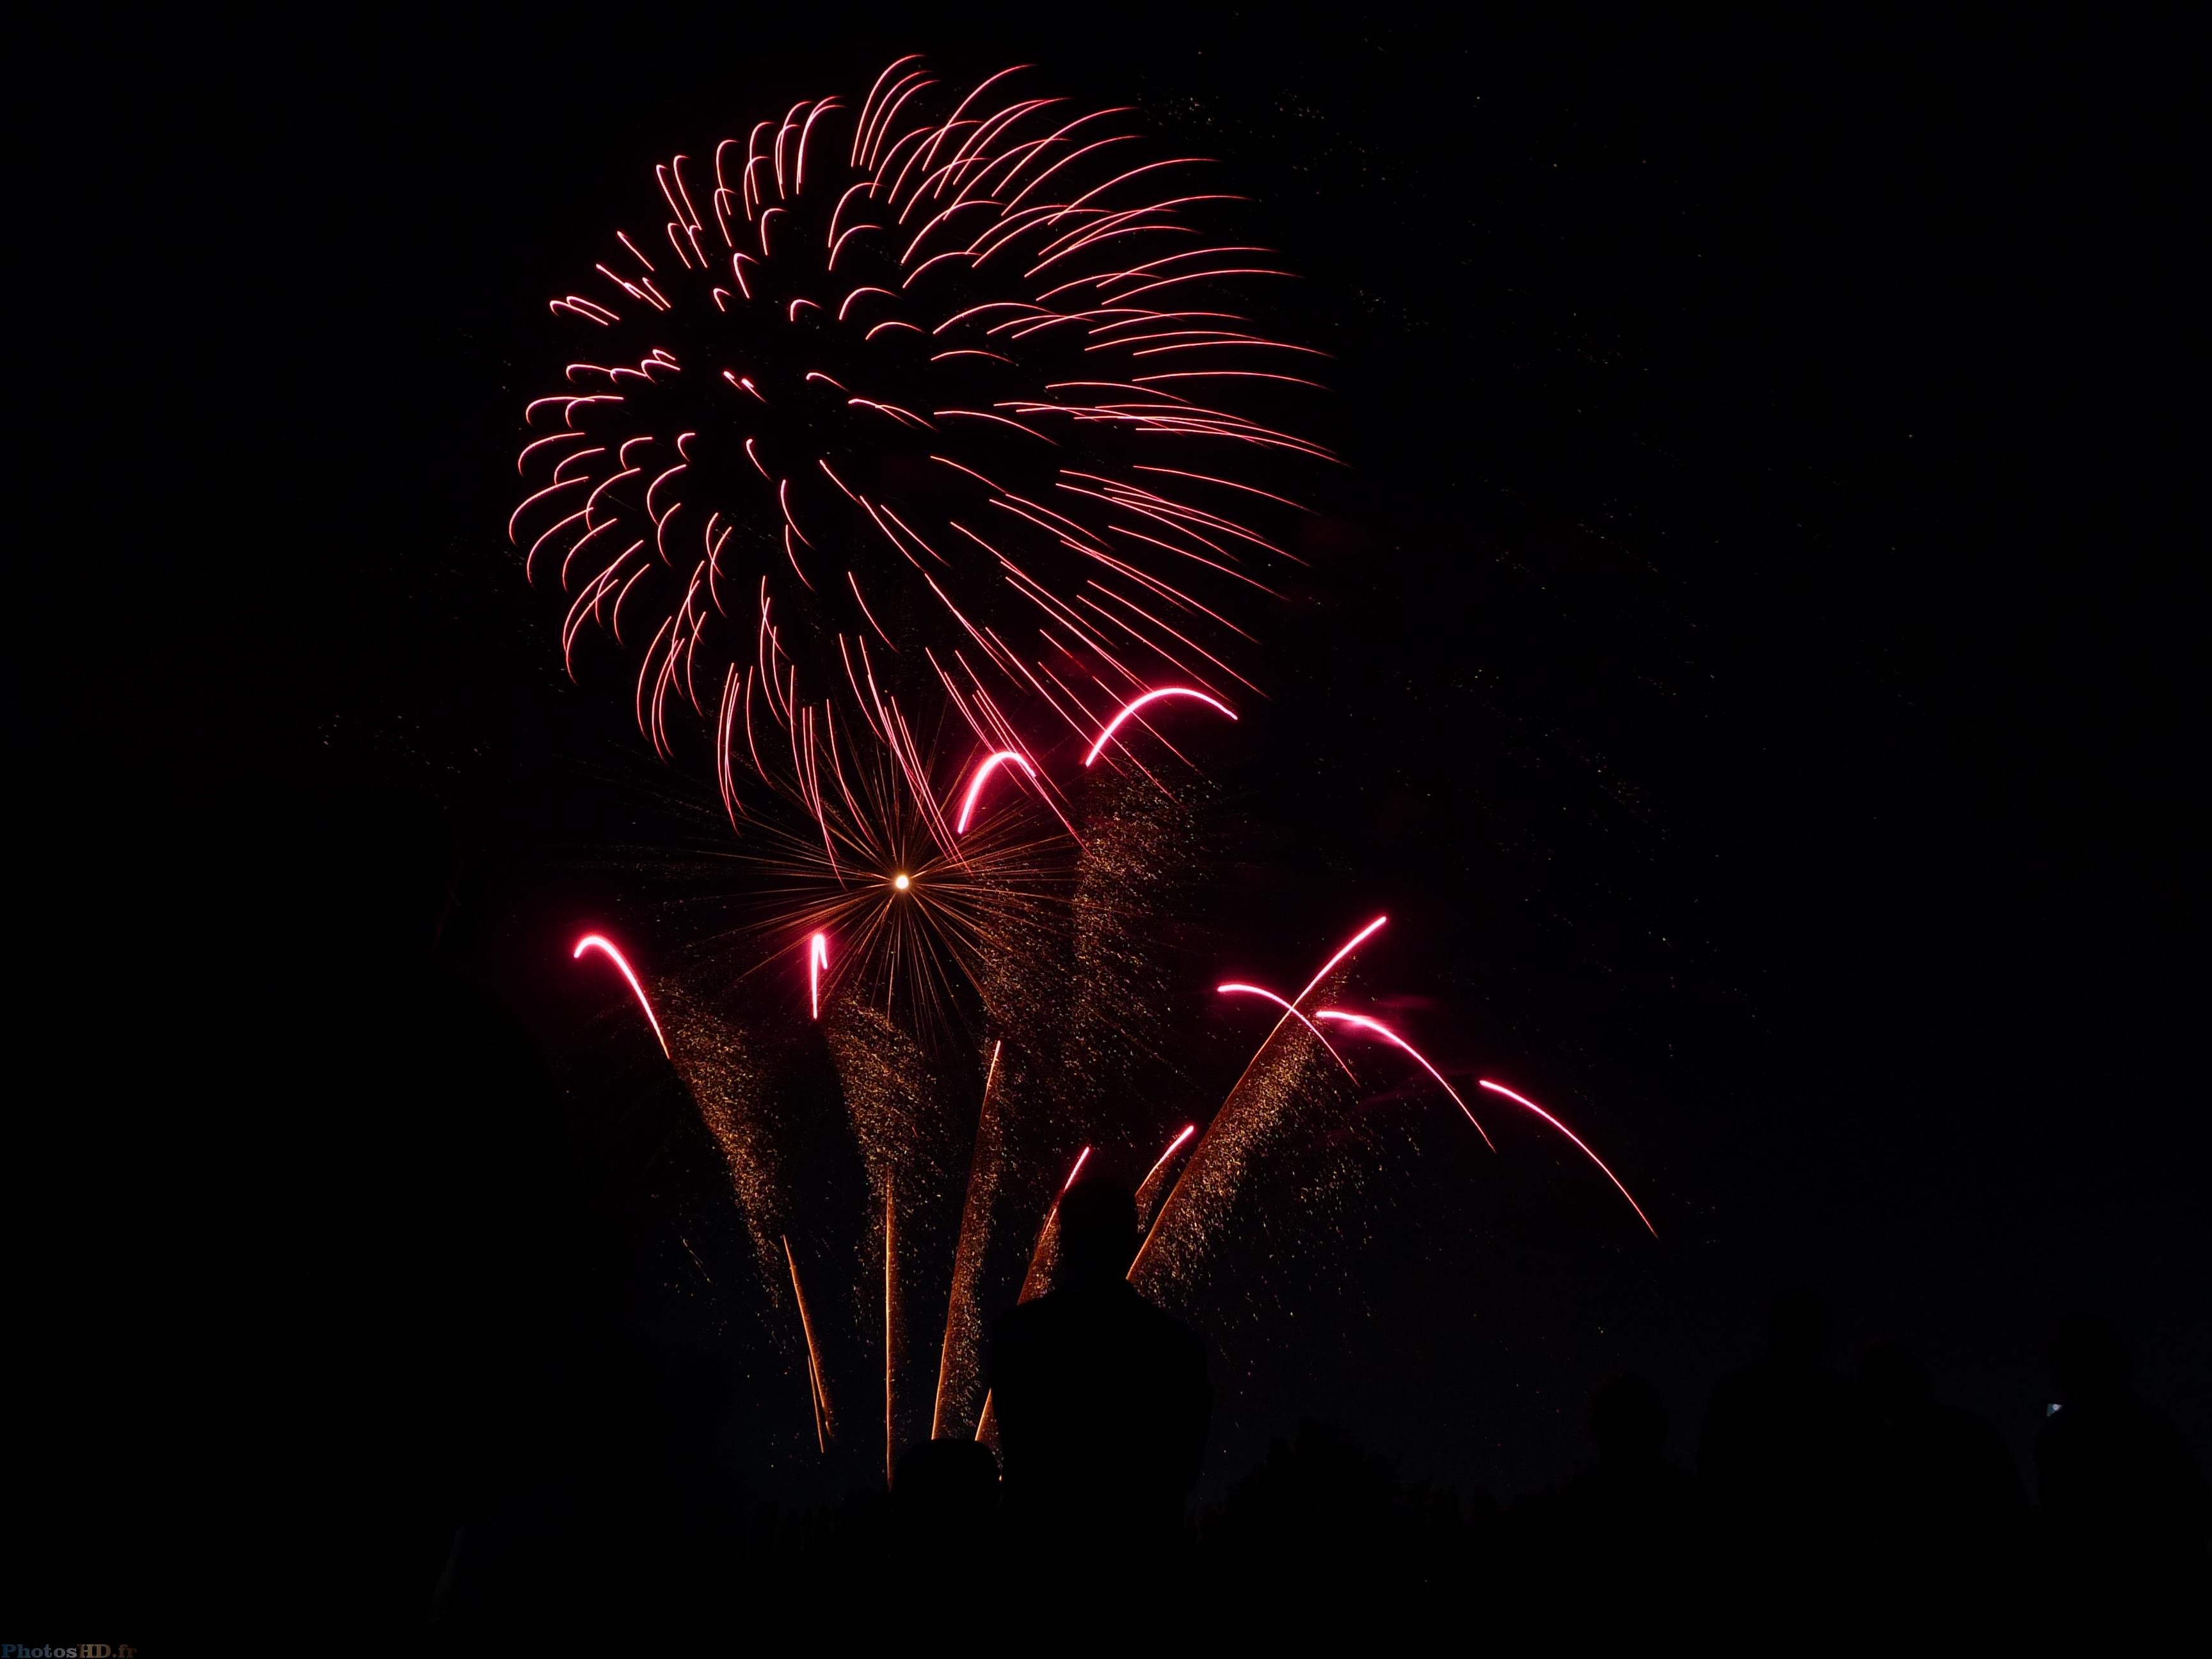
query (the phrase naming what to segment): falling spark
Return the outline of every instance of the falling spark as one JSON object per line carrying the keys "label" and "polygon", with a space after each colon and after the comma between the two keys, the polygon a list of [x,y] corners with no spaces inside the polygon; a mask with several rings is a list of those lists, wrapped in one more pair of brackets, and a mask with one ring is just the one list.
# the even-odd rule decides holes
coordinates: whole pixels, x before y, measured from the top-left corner
{"label": "falling spark", "polygon": [[1191,698],[1204,702],[1234,722],[1238,717],[1227,705],[1205,693],[1187,687],[1167,687],[1149,691],[1125,703],[1109,720],[1085,754],[1083,763],[1087,768],[1094,763],[1118,728],[1140,708],[1161,699],[1177,697]]}
{"label": "falling spark", "polygon": [[810,935],[808,946],[811,1018],[817,1020],[820,1018],[820,988],[822,977],[830,964],[825,933],[817,931]]}
{"label": "falling spark", "polygon": [[1341,1010],[1325,1009],[1316,1011],[1316,1019],[1341,1023],[1382,1038],[1411,1056],[1441,1086],[1475,1127],[1493,1152],[1497,1149],[1482,1125],[1448,1080],[1416,1048],[1392,1029],[1369,1017]]}
{"label": "falling spark", "polygon": [[968,1370],[972,1380],[972,1347],[981,1334],[975,1295],[984,1252],[991,1200],[995,1194],[1000,1153],[998,1081],[1002,1043],[994,1041],[985,1079],[974,1149],[970,1160],[940,1352],[940,1368],[932,1421],[932,1438],[942,1437],[957,1346],[963,1340],[970,1347]]}
{"label": "falling spark", "polygon": [[1528,1098],[1502,1085],[1488,1079],[1478,1079],[1480,1088],[1504,1097],[1534,1113],[1571,1140],[1601,1171],[1632,1206],[1654,1237],[1657,1237],[1656,1229],[1627,1188],[1590,1147],[1556,1117]]}
{"label": "falling spark", "polygon": [[788,1239],[787,1235],[782,1240],[807,1351],[811,1397],[819,1449],[825,1452],[830,1425],[830,1404],[820,1363],[817,1344]]}
{"label": "falling spark", "polygon": [[580,959],[587,950],[597,950],[608,957],[628,982],[651,1026],[665,1057],[672,1058],[667,1042],[653,1010],[638,978],[619,949],[603,936],[595,933],[584,936],[573,948],[572,959]]}

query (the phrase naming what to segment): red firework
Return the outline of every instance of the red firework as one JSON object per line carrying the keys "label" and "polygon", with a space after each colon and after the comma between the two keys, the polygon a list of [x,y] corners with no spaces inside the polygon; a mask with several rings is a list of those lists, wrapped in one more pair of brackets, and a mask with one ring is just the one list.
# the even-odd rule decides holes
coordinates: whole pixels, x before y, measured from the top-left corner
{"label": "red firework", "polygon": [[671,708],[687,708],[711,732],[718,781],[734,820],[744,772],[821,814],[857,744],[881,744],[927,800],[929,726],[949,712],[985,752],[1036,778],[1032,757],[1070,736],[1093,757],[1165,680],[1227,714],[1250,634],[1232,617],[1291,556],[1268,527],[1297,503],[1251,481],[1256,469],[1327,453],[1232,405],[1316,385],[1296,368],[1321,355],[1255,333],[1231,296],[1250,278],[1279,275],[1258,248],[1212,243],[1185,221],[1186,210],[1229,198],[1184,185],[1196,157],[1147,157],[1116,109],[1076,114],[1054,97],[1007,98],[1008,70],[951,101],[911,57],[891,64],[855,108],[835,97],[802,102],[713,150],[657,167],[653,225],[621,233],[582,290],[550,302],[580,338],[562,391],[531,401],[518,468],[527,487],[508,528],[531,574],[570,596],[561,638],[572,673],[587,627],[636,649],[635,718],[659,755],[673,753]]}

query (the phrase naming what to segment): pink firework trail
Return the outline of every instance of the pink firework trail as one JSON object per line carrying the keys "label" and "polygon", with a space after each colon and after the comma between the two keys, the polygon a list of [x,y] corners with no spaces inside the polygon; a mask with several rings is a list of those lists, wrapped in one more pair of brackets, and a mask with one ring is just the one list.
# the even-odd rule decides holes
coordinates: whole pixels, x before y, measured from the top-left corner
{"label": "pink firework trail", "polygon": [[579,940],[572,951],[572,959],[580,959],[587,951],[595,950],[605,955],[614,964],[629,986],[653,1030],[665,1056],[672,1058],[666,1040],[650,1002],[637,976],[619,949],[602,935],[587,934]]}
{"label": "pink firework trail", "polygon": [[829,966],[829,957],[825,934],[818,931],[809,935],[807,946],[809,966],[811,1012],[813,1019],[819,1020],[821,1007],[821,981]]}
{"label": "pink firework trail", "polygon": [[1192,698],[1205,703],[1231,720],[1238,719],[1232,709],[1215,697],[1187,687],[1167,687],[1150,690],[1124,704],[1106,724],[1085,756],[1084,765],[1087,768],[1095,763],[1120,727],[1142,708],[1158,701],[1170,698]]}
{"label": "pink firework trail", "polygon": [[1600,1170],[1620,1192],[1655,1238],[1658,1236],[1648,1217],[1626,1187],[1590,1147],[1556,1117],[1528,1098],[1504,1085],[1488,1079],[1479,1079],[1479,1087],[1519,1104],[1541,1118],[1573,1142]]}
{"label": "pink firework trail", "polygon": [[911,57],[893,63],[860,100],[811,99],[706,150],[659,165],[639,216],[550,313],[570,339],[557,382],[526,405],[510,534],[531,580],[565,596],[561,647],[573,675],[597,635],[629,656],[624,683],[639,728],[664,758],[684,742],[682,713],[707,738],[732,823],[744,814],[741,775],[824,819],[860,751],[876,748],[924,787],[929,763],[916,740],[946,714],[1000,764],[1071,738],[1093,760],[1133,713],[1159,697],[1199,697],[1223,713],[1252,635],[1237,617],[1296,560],[1280,527],[1303,508],[1278,477],[1332,458],[1270,412],[1316,383],[1281,368],[1322,356],[1262,332],[1238,295],[1283,276],[1263,250],[1204,235],[1199,220],[1233,198],[1205,187],[1200,158],[1147,152],[1120,109],[1083,113],[1049,96],[1014,96],[1009,70],[955,97]]}
{"label": "pink firework trail", "polygon": [[1443,1074],[1414,1046],[1393,1030],[1370,1017],[1337,1009],[1317,1010],[1316,1019],[1340,1023],[1394,1045],[1412,1058],[1438,1084],[1468,1118],[1493,1152],[1497,1149],[1483,1126]]}
{"label": "pink firework trail", "polygon": [[963,799],[955,825],[956,833],[964,835],[969,828],[983,787],[994,772],[1006,763],[1017,765],[1033,780],[1036,775],[1035,767],[1018,750],[1003,750],[989,754],[975,766]]}
{"label": "pink firework trail", "polygon": [[1217,994],[1237,994],[1255,996],[1267,1000],[1283,1010],[1287,1017],[1296,1018],[1310,1032],[1348,1077],[1352,1075],[1349,1066],[1316,1025],[1291,1002],[1266,988],[1238,982],[1225,982],[1216,987]]}
{"label": "pink firework trail", "polygon": [[1136,1210],[1139,1226],[1148,1225],[1156,1210],[1156,1202],[1168,1172],[1177,1152],[1193,1140],[1198,1132],[1196,1124],[1187,1124],[1171,1140],[1139,1185],[1136,1194]]}
{"label": "pink firework trail", "polygon": [[1176,1151],[1197,1133],[1195,1124],[1187,1124],[1174,1138],[1146,1175],[1139,1190],[1152,1183],[1165,1167]]}
{"label": "pink firework trail", "polygon": [[1073,1187],[1092,1152],[1093,1148],[1086,1145],[1082,1150],[1061,1189],[1062,1197]]}
{"label": "pink firework trail", "polygon": [[[1249,990],[1277,1002],[1285,1010],[1269,1033],[1270,1041],[1285,1022],[1295,1017],[1302,1020],[1326,1048],[1329,1047],[1319,1030],[1298,1011],[1298,1006],[1324,981],[1332,971],[1358,951],[1361,945],[1388,924],[1388,915],[1374,918],[1332,955],[1293,998],[1285,1002],[1273,993],[1256,987],[1237,987],[1238,990]],[[1218,989],[1226,992],[1232,988],[1225,985]],[[1336,1056],[1340,1066],[1343,1065],[1340,1056]]]}

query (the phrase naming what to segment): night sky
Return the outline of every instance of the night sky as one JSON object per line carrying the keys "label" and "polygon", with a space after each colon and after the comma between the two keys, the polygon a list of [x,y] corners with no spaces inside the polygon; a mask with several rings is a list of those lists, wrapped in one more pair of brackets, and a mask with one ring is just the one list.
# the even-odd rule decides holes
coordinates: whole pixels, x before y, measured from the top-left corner
{"label": "night sky", "polygon": [[[1572,1150],[1518,1130],[1492,1160],[1446,1106],[1393,1089],[1363,1200],[1307,1218],[1310,1156],[1258,1182],[1202,1323],[1224,1381],[1208,1490],[1304,1415],[1339,1419],[1417,1479],[1526,1492],[1574,1465],[1589,1389],[1624,1369],[1658,1384],[1686,1459],[1711,1382],[1757,1352],[1773,1291],[1810,1282],[1836,1304],[1836,1364],[1890,1336],[1926,1358],[1941,1395],[1988,1416],[2023,1459],[2051,1395],[2043,1350],[2061,1316],[2103,1312],[2131,1342],[2140,1388],[2212,1456],[2212,1157],[2194,1059],[2202,617],[2181,57],[2173,41],[2010,16],[1942,36],[1855,24],[1443,30],[1370,8],[1324,32],[1243,11],[966,8],[941,25],[891,8],[532,11],[526,22],[121,25],[46,46],[39,131],[16,144],[16,326],[34,347],[20,393],[9,725],[21,878],[53,975],[19,994],[17,1054],[61,1046],[11,1107],[10,1208],[33,1234],[82,1205],[110,1222],[33,1253],[55,1340],[212,1342],[137,1266],[221,1217],[226,1263],[285,1249],[252,1219],[270,1187],[343,1179],[348,1139],[318,1115],[315,1063],[241,1119],[223,1082],[255,1035],[260,941],[299,936],[354,880],[320,829],[349,791],[407,789],[442,802],[463,853],[452,966],[516,1018],[582,1117],[648,1084],[604,983],[580,988],[565,944],[597,923],[672,955],[684,928],[635,849],[694,821],[710,786],[657,770],[617,700],[577,691],[504,540],[519,406],[547,379],[544,300],[572,286],[660,158],[924,51],[951,80],[1034,61],[1041,82],[1208,155],[1296,272],[1269,319],[1334,356],[1305,426],[1349,463],[1323,483],[1310,580],[1268,623],[1267,702],[1206,751],[1209,851],[1183,933],[1193,1103],[1220,1097],[1254,1026],[1211,1006],[1217,973],[1294,982],[1369,915],[1395,918],[1361,984],[1453,1064],[1517,1080],[1582,1130],[1651,1211],[1656,1243]],[[741,1229],[706,1176],[642,1164],[583,1171],[640,1237],[648,1324],[712,1404],[697,1421],[764,1490],[794,1468],[805,1394],[749,1335]],[[720,1291],[684,1277],[702,1237]]]}

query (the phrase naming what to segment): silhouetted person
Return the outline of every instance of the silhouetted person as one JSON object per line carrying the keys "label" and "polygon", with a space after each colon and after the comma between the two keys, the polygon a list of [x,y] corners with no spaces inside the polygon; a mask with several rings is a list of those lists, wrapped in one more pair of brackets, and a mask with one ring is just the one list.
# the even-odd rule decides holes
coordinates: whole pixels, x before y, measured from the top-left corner
{"label": "silhouetted person", "polygon": [[2117,1333],[2103,1320],[2082,1317],[2060,1326],[2051,1346],[2051,1364],[2063,1403],[2043,1427],[2035,1450],[2039,1497],[2053,1552],[2051,1593],[2062,1613],[2099,1635],[2161,1642],[2188,1618],[2201,1644],[2211,1622],[2206,1613],[2208,1543],[2212,1543],[2212,1497],[2182,1435],[2166,1418],[2131,1393],[2128,1355]]}
{"label": "silhouetted person", "polygon": [[1602,1383],[1590,1401],[1587,1421],[1600,1461],[1577,1476],[1566,1492],[1567,1508],[1585,1528],[1619,1538],[1626,1547],[1648,1547],[1665,1540],[1662,1535],[1693,1521],[1698,1501],[1697,1479],[1668,1462],[1662,1454],[1669,1420],[1656,1389],[1641,1377],[1620,1375]]}
{"label": "silhouetted person", "polygon": [[1522,1540],[1547,1598],[1564,1613],[1568,1626],[1586,1636],[1631,1632],[1647,1637],[1680,1625],[1685,1609],[1698,1599],[1691,1582],[1705,1567],[1704,1509],[1697,1478],[1669,1463],[1663,1455],[1669,1419],[1656,1389],[1642,1378],[1623,1375],[1603,1382],[1590,1400],[1586,1420],[1599,1460],[1578,1471],[1555,1502],[1529,1505],[1522,1520],[1531,1534]]}
{"label": "silhouetted person", "polygon": [[1212,1644],[1244,1650],[1279,1646],[1302,1652],[1322,1640],[1356,1641],[1362,1650],[1389,1645],[1393,1635],[1427,1635],[1427,1621],[1444,1595],[1461,1606],[1471,1595],[1466,1533],[1456,1494],[1427,1486],[1405,1487],[1392,1462],[1360,1446],[1342,1425],[1305,1420],[1294,1437],[1272,1440],[1264,1463],[1231,1485],[1224,1503],[1201,1517],[1201,1583],[1225,1590],[1200,1611],[1197,1630]]}
{"label": "silhouetted person", "polygon": [[1876,1435],[1871,1474],[1883,1524],[1916,1526],[1935,1535],[1965,1528],[1984,1532],[2015,1522],[2025,1504],[2014,1459],[1990,1424],[1977,1415],[1936,1402],[1926,1369],[1913,1353],[1895,1343],[1878,1343],[1863,1355],[1862,1375],[1867,1402],[1874,1415]]}
{"label": "silhouetted person", "polygon": [[899,1457],[890,1491],[892,1565],[921,1595],[940,1594],[947,1584],[964,1581],[980,1559],[991,1553],[999,1500],[999,1470],[988,1447],[965,1437],[926,1440],[908,1449]]}
{"label": "silhouetted person", "polygon": [[918,1532],[942,1527],[973,1534],[994,1513],[998,1499],[999,1473],[988,1449],[970,1438],[941,1438],[922,1442],[910,1448],[898,1461],[891,1488],[893,1507],[903,1528]]}
{"label": "silhouetted person", "polygon": [[1882,1598],[1900,1612],[1947,1608],[1965,1614],[1984,1635],[1990,1608],[2013,1606],[2015,1587],[2010,1577],[2026,1517],[2025,1501],[2012,1455],[1986,1420],[1936,1401],[1927,1370],[1912,1353],[1895,1343],[1877,1343],[1862,1356],[1862,1382],[1875,1424],[1867,1492],[1868,1553],[1880,1576]]}
{"label": "silhouetted person", "polygon": [[1139,1296],[1125,1278],[1139,1241],[1130,1184],[1101,1171],[1084,1176],[1062,1195],[1058,1210],[1059,1265],[1052,1291],[1012,1311],[999,1326],[993,1347],[991,1382],[1000,1440],[1006,1522],[1017,1546],[1091,1561],[1146,1555],[1173,1543],[1186,1496],[1200,1472],[1212,1404],[1202,1348],[1194,1334]]}
{"label": "silhouetted person", "polygon": [[1872,1424],[1858,1389],[1818,1363],[1830,1336],[1826,1300],[1808,1289],[1784,1291],[1772,1306],[1767,1357],[1723,1380],[1715,1393],[1700,1444],[1699,1468],[1737,1569],[1729,1598],[1756,1613],[1783,1607],[1814,1631],[1830,1632],[1851,1612],[1852,1556],[1868,1471]]}

